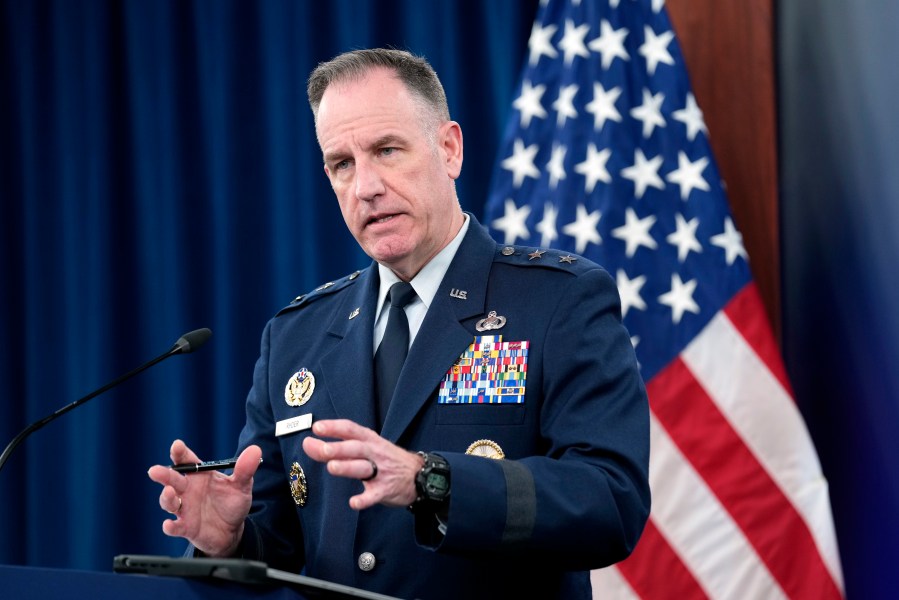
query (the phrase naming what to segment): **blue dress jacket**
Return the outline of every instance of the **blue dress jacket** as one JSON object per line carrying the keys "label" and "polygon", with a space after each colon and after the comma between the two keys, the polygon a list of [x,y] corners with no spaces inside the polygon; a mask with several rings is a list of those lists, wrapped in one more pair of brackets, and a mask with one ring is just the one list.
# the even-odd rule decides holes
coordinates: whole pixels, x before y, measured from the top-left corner
{"label": "blue dress jacket", "polygon": [[[377,264],[313,291],[282,310],[266,326],[247,404],[247,421],[238,446],[261,445],[264,459],[254,479],[254,497],[241,548],[242,555],[278,568],[381,593],[409,599],[591,598],[589,571],[624,559],[635,546],[650,511],[648,402],[629,336],[621,322],[619,296],[610,274],[592,262],[560,251],[498,245],[470,214],[472,223],[437,292],[411,348],[380,434],[407,450],[437,452],[450,462],[452,485],[446,536],[439,535],[433,515],[415,516],[405,509],[380,506],[357,512],[348,507],[348,497],[361,492],[361,482],[332,476],[303,452],[301,444],[309,429],[276,436],[276,423],[308,415],[315,420],[345,418],[376,430],[372,338],[379,278]],[[438,391],[454,373],[471,378],[474,338],[488,336],[492,343],[527,342],[526,360],[522,361],[522,344],[507,344],[499,357],[512,357],[526,373],[524,395],[512,395],[509,403],[478,402],[478,397]],[[498,460],[465,453],[479,440],[481,450],[499,447],[506,457]],[[506,320],[501,328],[479,332],[476,326],[492,312]],[[301,382],[303,405],[291,407],[286,400],[292,377],[294,391]],[[302,507],[292,495],[303,479]]]}

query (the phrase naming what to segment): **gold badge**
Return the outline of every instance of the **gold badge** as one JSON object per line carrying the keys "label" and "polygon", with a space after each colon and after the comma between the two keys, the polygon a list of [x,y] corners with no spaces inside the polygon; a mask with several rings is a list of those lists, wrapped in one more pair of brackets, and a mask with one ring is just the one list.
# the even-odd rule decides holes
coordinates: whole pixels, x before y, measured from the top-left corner
{"label": "gold badge", "polygon": [[304,405],[311,397],[315,388],[315,379],[312,373],[304,367],[290,378],[285,388],[285,400],[289,406],[298,407]]}
{"label": "gold badge", "polygon": [[307,483],[303,469],[297,462],[294,462],[291,467],[289,480],[291,496],[296,504],[301,507],[304,507],[307,501],[308,489]]}
{"label": "gold badge", "polygon": [[469,455],[477,456],[499,460],[505,458],[504,450],[494,441],[485,439],[481,439],[474,442],[469,446],[465,453]]}

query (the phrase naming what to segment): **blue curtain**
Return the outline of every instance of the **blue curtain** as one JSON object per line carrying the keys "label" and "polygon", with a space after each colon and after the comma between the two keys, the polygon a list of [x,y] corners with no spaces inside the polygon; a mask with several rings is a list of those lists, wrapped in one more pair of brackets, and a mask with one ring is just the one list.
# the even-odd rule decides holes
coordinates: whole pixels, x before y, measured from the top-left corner
{"label": "blue curtain", "polygon": [[157,486],[145,476],[149,465],[168,462],[168,444],[181,436],[205,459],[232,456],[265,320],[299,294],[370,263],[346,231],[323,170],[305,94],[305,77],[318,62],[352,48],[390,45],[427,56],[445,83],[452,112],[467,136],[465,168],[457,189],[465,209],[481,214],[501,132],[526,51],[537,0],[336,1],[132,0],[0,0],[0,403],[0,439],[4,444],[24,427],[168,349],[182,333],[200,327],[212,328],[213,339],[195,354],[172,358],[39,430],[21,445],[0,473],[0,563],[108,570],[118,553],[181,554],[184,542],[163,536]]}
{"label": "blue curtain", "polygon": [[899,253],[899,119],[895,110],[899,89],[897,24],[899,20],[899,5],[890,2],[793,0],[779,3],[781,147],[783,251],[784,350],[795,389],[831,487],[831,497],[849,598],[893,598],[899,588],[899,467],[899,269],[896,264]]}

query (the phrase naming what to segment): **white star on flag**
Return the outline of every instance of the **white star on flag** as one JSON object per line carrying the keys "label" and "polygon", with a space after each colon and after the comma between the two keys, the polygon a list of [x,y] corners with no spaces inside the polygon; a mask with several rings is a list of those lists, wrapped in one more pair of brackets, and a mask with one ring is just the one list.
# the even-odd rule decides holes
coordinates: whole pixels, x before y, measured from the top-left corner
{"label": "white star on flag", "polygon": [[731,217],[726,217],[724,224],[725,232],[711,237],[711,243],[724,249],[726,254],[726,263],[729,265],[733,264],[737,257],[742,257],[745,261],[748,257],[742,242],[742,235],[735,227]]}
{"label": "white star on flag", "polygon": [[567,118],[577,118],[578,115],[573,103],[574,97],[578,93],[579,85],[573,84],[561,88],[557,99],[551,107],[557,111],[557,126],[562,128]]}
{"label": "white star on flag", "polygon": [[531,211],[530,205],[525,205],[520,208],[516,207],[515,202],[511,199],[505,201],[505,215],[495,220],[491,224],[492,228],[505,232],[505,244],[513,244],[519,238],[525,240],[529,238],[529,232],[526,225],[526,220]]}
{"label": "white star on flag", "polygon": [[679,273],[673,273],[671,277],[671,290],[659,297],[659,302],[670,307],[672,311],[672,320],[674,324],[679,323],[685,311],[687,311],[698,314],[701,310],[692,297],[695,291],[698,283],[696,279],[691,280],[685,283],[681,279]]}
{"label": "white star on flag", "polygon": [[672,113],[673,118],[681,122],[686,126],[687,132],[687,139],[692,142],[700,132],[707,134],[707,129],[702,112],[698,106],[692,93],[687,94],[685,108],[677,110]]}
{"label": "white star on flag", "polygon": [[709,192],[710,186],[702,176],[702,174],[709,162],[708,157],[700,157],[694,162],[690,161],[685,152],[681,151],[678,154],[678,168],[670,172],[666,177],[668,181],[679,186],[681,193],[681,199],[686,201],[693,189],[698,189]]}
{"label": "white star on flag", "polygon": [[691,251],[698,252],[702,252],[702,247],[696,237],[696,233],[699,223],[699,218],[693,218],[688,223],[680,213],[675,214],[676,226],[676,232],[669,234],[666,238],[667,241],[678,248],[678,261],[682,264]]}
{"label": "white star on flag", "polygon": [[533,27],[529,40],[529,62],[532,66],[537,64],[541,56],[546,56],[550,58],[555,58],[558,54],[550,40],[557,30],[557,25],[550,25],[543,27],[535,23]]}
{"label": "white star on flag", "polygon": [[548,202],[544,205],[543,219],[536,224],[535,228],[541,235],[541,240],[540,245],[544,247],[550,246],[558,237],[556,226],[557,211],[552,203]]}
{"label": "white star on flag", "polygon": [[639,53],[646,59],[648,74],[653,75],[659,63],[674,65],[674,59],[666,48],[674,38],[674,33],[671,31],[667,31],[657,36],[650,26],[644,26],[645,40],[644,44],[640,46]]}
{"label": "white star on flag", "polygon": [[625,61],[629,60],[629,55],[624,46],[624,40],[629,32],[627,28],[622,27],[621,29],[615,30],[607,20],[602,20],[600,24],[600,36],[593,40],[588,45],[589,49],[598,52],[602,55],[602,68],[607,70],[615,58],[620,58]]}
{"label": "white star on flag", "polygon": [[502,162],[502,167],[513,172],[513,181],[516,188],[520,187],[525,177],[538,178],[540,174],[534,163],[535,158],[539,148],[536,143],[526,147],[520,139],[515,142],[513,154]]}
{"label": "white star on flag", "polygon": [[636,119],[642,121],[643,125],[642,133],[644,138],[649,138],[652,134],[653,130],[656,126],[665,128],[666,122],[661,112],[661,107],[664,100],[664,94],[660,92],[656,94],[652,94],[648,89],[644,88],[643,93],[643,104],[631,109],[630,114]]}
{"label": "white star on flag", "polygon": [[622,177],[633,181],[635,186],[635,197],[638,199],[642,198],[647,188],[651,186],[660,190],[665,188],[664,182],[658,174],[664,160],[662,155],[655,156],[651,159],[647,160],[642,149],[636,148],[634,156],[634,164],[621,170]]}
{"label": "white star on flag", "polygon": [[651,249],[657,248],[657,244],[649,232],[649,231],[656,221],[656,216],[651,214],[642,219],[638,218],[633,208],[629,207],[626,209],[625,224],[612,230],[613,236],[624,241],[626,245],[625,256],[629,258],[633,257],[639,247],[644,246]]}
{"label": "white star on flag", "polygon": [[622,315],[626,316],[630,308],[635,308],[639,310],[645,310],[647,305],[639,293],[647,279],[643,274],[630,280],[623,269],[618,269],[616,276],[616,284],[618,288],[621,299],[622,307]]}
{"label": "white star on flag", "polygon": [[599,210],[588,213],[583,204],[577,204],[577,217],[575,221],[564,226],[562,232],[576,239],[575,250],[578,253],[583,253],[587,247],[588,243],[600,244],[602,240],[597,228],[597,226],[601,218],[601,214]]}
{"label": "white star on flag", "polygon": [[587,155],[585,160],[574,167],[575,172],[585,176],[585,192],[588,194],[592,192],[597,181],[602,181],[608,184],[613,180],[606,167],[606,164],[611,156],[611,150],[607,149],[599,151],[592,142],[587,145]]}
{"label": "white star on flag", "polygon": [[584,106],[588,113],[594,114],[594,131],[600,131],[607,120],[611,119],[612,121],[621,122],[622,117],[615,104],[622,92],[622,88],[618,87],[606,91],[601,84],[596,81],[593,85],[593,100]]}
{"label": "white star on flag", "polygon": [[546,85],[539,85],[533,88],[529,82],[524,82],[521,93],[513,102],[513,107],[520,111],[521,119],[520,123],[523,128],[528,127],[533,117],[544,118],[548,115],[541,103],[542,97],[546,89]]}
{"label": "white star on flag", "polygon": [[559,181],[566,178],[566,173],[564,167],[564,161],[567,150],[564,145],[554,144],[552,155],[550,160],[547,164],[547,171],[550,176],[549,184],[551,189],[555,189]]}
{"label": "white star on flag", "polygon": [[577,26],[569,19],[565,24],[565,28],[563,37],[559,43],[559,47],[564,53],[564,62],[566,66],[570,66],[576,56],[585,58],[589,56],[589,52],[584,43],[584,39],[590,29],[588,23]]}

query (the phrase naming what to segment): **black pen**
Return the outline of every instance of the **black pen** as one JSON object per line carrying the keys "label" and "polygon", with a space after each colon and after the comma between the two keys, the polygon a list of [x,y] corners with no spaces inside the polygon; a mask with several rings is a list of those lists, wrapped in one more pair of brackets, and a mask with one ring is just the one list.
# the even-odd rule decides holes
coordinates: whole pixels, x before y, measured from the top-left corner
{"label": "black pen", "polygon": [[[236,464],[238,458],[234,458],[196,463],[187,463],[171,465],[168,467],[178,472],[187,474],[215,470],[224,470],[233,468]],[[262,458],[260,458],[260,463],[262,462]]]}

